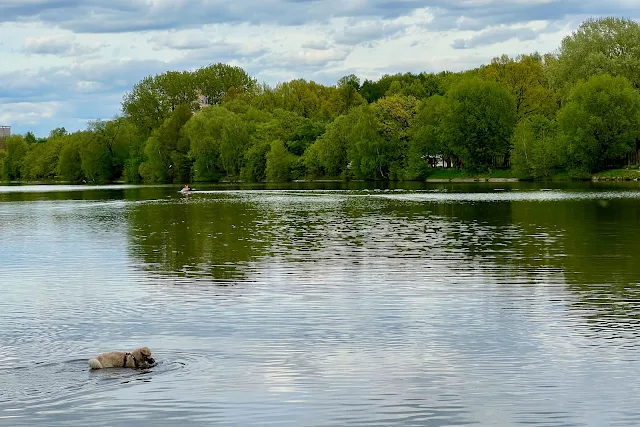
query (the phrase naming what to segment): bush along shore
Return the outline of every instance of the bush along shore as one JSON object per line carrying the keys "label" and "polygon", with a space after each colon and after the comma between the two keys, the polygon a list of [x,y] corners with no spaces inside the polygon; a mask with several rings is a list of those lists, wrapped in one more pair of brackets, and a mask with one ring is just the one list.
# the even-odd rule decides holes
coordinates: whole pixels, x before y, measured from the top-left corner
{"label": "bush along shore", "polygon": [[44,139],[29,133],[0,139],[0,179],[7,181],[128,182],[190,182],[243,181],[248,182],[337,179],[392,180],[636,179],[640,138],[640,77],[636,65],[640,60],[640,26],[633,20],[612,17],[586,20],[552,53],[496,57],[491,63],[459,73],[451,72],[385,75],[377,80],[363,80],[352,74],[329,86],[303,79],[281,82],[274,87],[259,83],[241,68],[217,62],[194,71],[170,71],[143,79],[124,95],[121,114],[112,120],[89,122],[87,129],[70,133],[64,128],[53,129]]}

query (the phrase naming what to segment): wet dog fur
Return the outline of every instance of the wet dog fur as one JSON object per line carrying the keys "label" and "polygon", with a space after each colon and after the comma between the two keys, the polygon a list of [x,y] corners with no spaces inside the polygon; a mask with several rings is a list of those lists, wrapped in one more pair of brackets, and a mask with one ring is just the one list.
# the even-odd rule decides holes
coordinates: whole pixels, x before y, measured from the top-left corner
{"label": "wet dog fur", "polygon": [[151,352],[149,348],[145,347],[141,347],[129,352],[114,351],[100,354],[95,358],[89,359],[89,365],[91,369],[116,368],[146,368],[156,363],[155,361],[151,356]]}

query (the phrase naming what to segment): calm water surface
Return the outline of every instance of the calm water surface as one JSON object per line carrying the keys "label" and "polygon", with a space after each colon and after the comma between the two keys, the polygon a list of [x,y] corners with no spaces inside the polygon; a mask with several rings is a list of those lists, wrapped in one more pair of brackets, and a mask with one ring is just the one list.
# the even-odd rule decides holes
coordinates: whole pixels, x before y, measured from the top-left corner
{"label": "calm water surface", "polygon": [[[252,188],[209,186],[185,199],[174,186],[0,186],[0,426],[131,426],[209,425],[222,426],[640,426],[640,184],[569,184],[552,188],[520,184],[433,185],[419,184],[394,188],[334,184]],[[106,350],[129,350],[142,345],[148,345],[159,363],[152,369],[88,371],[87,359]]]}

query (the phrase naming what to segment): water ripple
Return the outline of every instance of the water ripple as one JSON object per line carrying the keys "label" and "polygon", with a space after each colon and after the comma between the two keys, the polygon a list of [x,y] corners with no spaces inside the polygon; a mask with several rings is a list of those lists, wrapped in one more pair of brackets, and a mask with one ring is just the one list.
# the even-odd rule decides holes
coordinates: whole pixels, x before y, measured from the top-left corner
{"label": "water ripple", "polygon": [[[206,190],[183,199],[171,188],[138,188],[135,197],[124,198],[117,187],[87,200],[74,200],[75,190],[57,200],[0,202],[0,291],[0,426],[204,425],[353,426],[537,425],[546,426],[639,425],[640,383],[633,374],[640,366],[640,269],[634,259],[640,241],[638,191],[517,191],[457,192],[453,190],[390,191]],[[130,351],[141,345],[149,345],[158,364],[146,370],[116,369],[90,372],[86,360],[106,350]]]}

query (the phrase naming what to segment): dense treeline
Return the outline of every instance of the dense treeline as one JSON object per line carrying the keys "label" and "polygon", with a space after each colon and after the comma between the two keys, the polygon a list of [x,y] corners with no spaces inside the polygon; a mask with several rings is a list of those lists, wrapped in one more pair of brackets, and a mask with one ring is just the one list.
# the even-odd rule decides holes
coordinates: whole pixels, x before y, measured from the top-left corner
{"label": "dense treeline", "polygon": [[123,179],[129,182],[184,182],[229,179],[252,181],[282,181],[307,178],[328,178],[382,180],[414,180],[427,178],[435,167],[451,167],[477,171],[511,167],[515,175],[525,178],[543,178],[563,169],[578,177],[628,162],[632,153],[638,152],[640,131],[640,26],[632,20],[612,18],[586,20],[574,33],[564,39],[556,53],[495,58],[490,64],[461,73],[452,72],[386,75],[376,81],[362,81],[355,75],[344,76],[332,87],[301,79],[281,83],[274,87],[259,84],[241,68],[217,63],[192,72],[168,72],[143,79],[124,96],[121,115],[113,120],[91,122],[86,130],[70,133],[63,128],[53,130],[47,138],[37,139],[31,134],[10,136],[0,143],[0,175],[5,180],[58,180],[100,182]]}

